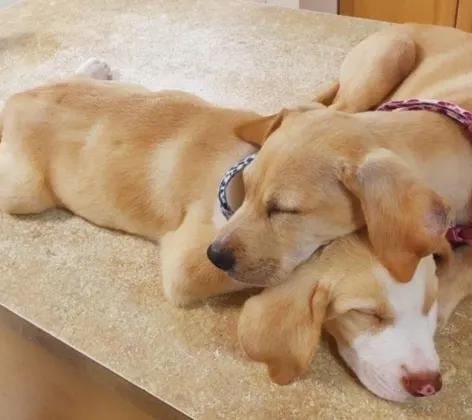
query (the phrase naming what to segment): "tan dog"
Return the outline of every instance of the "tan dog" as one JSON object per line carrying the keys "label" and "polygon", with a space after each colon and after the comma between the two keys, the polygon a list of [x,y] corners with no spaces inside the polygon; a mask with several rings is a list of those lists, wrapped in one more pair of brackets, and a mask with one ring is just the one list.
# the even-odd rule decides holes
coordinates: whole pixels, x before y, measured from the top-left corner
{"label": "tan dog", "polygon": [[406,282],[411,279],[421,258],[432,253],[446,253],[448,248],[444,235],[452,220],[461,225],[471,223],[472,165],[472,137],[466,129],[448,117],[430,111],[365,112],[390,99],[424,98],[447,100],[472,111],[472,35],[450,28],[416,25],[400,25],[389,28],[366,39],[347,56],[340,70],[339,80],[316,98],[321,103],[305,110],[283,110],[279,114],[254,120],[237,130],[242,139],[265,146],[244,174],[246,193],[242,206],[222,229],[212,245],[216,261],[218,252],[232,255],[234,261],[227,273],[237,280],[261,286],[279,283],[323,244],[366,225],[373,248],[382,263],[398,281]]}
{"label": "tan dog", "polygon": [[[256,113],[215,107],[192,95],[180,92],[150,93],[144,87],[109,81],[112,77],[110,67],[101,60],[91,59],[80,68],[74,77],[14,95],[6,102],[0,118],[0,210],[16,214],[38,213],[53,208],[64,208],[100,226],[124,231],[154,240],[161,239],[161,268],[166,296],[175,304],[185,304],[217,294],[244,287],[213,266],[206,258],[206,250],[224,219],[216,205],[219,180],[234,163],[255,151],[254,147],[238,139],[235,133],[237,127],[257,117]],[[237,207],[242,200],[243,189],[240,177],[231,183],[229,194],[231,205]]]}
{"label": "tan dog", "polygon": [[[273,382],[287,384],[306,371],[319,342],[322,326],[335,338],[341,356],[368,389],[382,398],[399,402],[434,394],[441,389],[442,383],[439,371],[439,358],[435,349],[434,338],[438,310],[437,297],[438,285],[433,257],[426,257],[421,260],[412,280],[407,283],[398,283],[380,263],[372,251],[366,232],[347,236],[332,242],[307,263],[298,267],[287,281],[280,285],[266,289],[260,294],[249,299],[243,308],[239,324],[239,334],[241,345],[250,359],[266,364]],[[439,278],[439,303],[441,324],[445,323],[454,309],[461,300],[472,293],[472,247],[463,247],[456,250],[457,258],[440,265]]]}
{"label": "tan dog", "polygon": [[[83,66],[73,78],[14,95],[6,104],[2,112],[2,135],[0,147],[0,209],[17,214],[37,213],[54,207],[65,208],[96,224],[161,241],[161,268],[166,296],[175,304],[185,304],[217,294],[245,287],[214,267],[205,257],[206,248],[225,221],[217,205],[217,187],[221,177],[233,164],[254,151],[254,147],[239,140],[236,131],[244,137],[247,127],[259,117],[250,112],[217,108],[191,95],[179,92],[152,93],[139,86],[111,82],[111,71],[104,62],[92,59]],[[435,327],[437,296],[431,251],[415,271],[417,280],[406,286],[414,288],[410,305],[399,307],[396,316],[404,318],[415,308],[419,323],[412,333],[420,338],[411,344],[418,347],[425,368],[418,373],[412,369],[407,373],[408,392],[425,395],[439,390],[439,366],[432,339]],[[392,301],[380,292],[371,296],[371,288],[357,289],[356,282],[365,280],[358,276],[351,276],[352,282],[346,277],[334,289],[340,296],[353,297],[356,304],[350,308],[363,314]],[[295,183],[307,174],[280,173],[256,188],[249,182],[248,194],[251,201],[260,188],[270,193],[279,182]],[[302,248],[306,248],[305,239],[289,235],[264,242],[257,251],[269,254],[279,252],[281,242],[287,248],[293,239],[300,239]],[[297,227],[297,217],[304,217],[293,213],[294,221],[277,218],[282,204],[272,201],[272,229]],[[230,185],[230,204],[235,209],[241,204],[245,191],[240,177]],[[348,250],[350,246],[359,259],[356,264],[365,272],[371,257],[371,251],[359,251],[357,243],[351,244],[348,240],[342,248]],[[350,328],[365,330],[378,314],[374,313],[369,319],[361,314]],[[321,314],[334,301],[323,294],[318,294],[316,310]],[[396,290],[397,284],[384,269],[380,277],[370,277],[371,281],[384,281]],[[285,163],[274,149],[273,167]],[[316,334],[310,336],[307,351],[311,352],[317,338]],[[310,105],[295,112],[309,114]],[[253,227],[245,226],[247,232],[261,227],[256,222]],[[286,381],[290,375],[281,373],[278,381]],[[295,124],[292,137],[296,137],[301,129]],[[250,166],[244,177],[254,177]],[[325,263],[322,257],[320,268],[312,267],[316,274]],[[303,162],[305,152],[299,148],[299,157]],[[291,255],[296,259],[306,259],[307,255]],[[305,268],[295,274],[294,285]],[[442,201],[438,198],[439,210],[443,210]],[[346,214],[339,210],[339,221]],[[303,195],[303,188],[293,196]],[[365,248],[368,244],[365,238],[361,242]],[[390,317],[390,313],[382,312],[381,316]],[[241,210],[247,212],[247,201]],[[412,290],[398,292],[409,295]],[[327,249],[336,249],[334,244]]]}

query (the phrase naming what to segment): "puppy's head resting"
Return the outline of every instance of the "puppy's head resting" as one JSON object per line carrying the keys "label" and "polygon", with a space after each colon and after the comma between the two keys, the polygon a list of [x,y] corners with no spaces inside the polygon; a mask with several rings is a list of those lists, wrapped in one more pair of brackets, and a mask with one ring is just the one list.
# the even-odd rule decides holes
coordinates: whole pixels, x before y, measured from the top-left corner
{"label": "puppy's head resting", "polygon": [[247,142],[264,144],[255,160],[243,173],[245,197],[241,206],[219,233],[212,244],[214,260],[220,254],[232,264],[222,264],[230,276],[239,281],[260,286],[272,285],[282,281],[293,269],[306,260],[323,244],[367,225],[371,242],[379,259],[397,281],[410,282],[421,258],[446,247],[444,235],[449,225],[450,208],[443,199],[420,180],[411,167],[392,151],[377,147],[378,141],[362,121],[354,115],[331,110],[320,105],[291,111],[284,110],[277,115],[256,120],[239,128],[238,135]]}
{"label": "puppy's head resting", "polygon": [[335,338],[340,354],[362,383],[372,392],[385,399],[403,402],[415,397],[431,395],[439,391],[441,386],[438,357],[433,339],[436,328],[437,310],[437,281],[433,256],[428,256],[421,259],[409,283],[396,282],[373,254],[367,236],[363,234],[352,234],[334,241],[307,262],[296,269],[288,281],[275,287],[265,289],[262,293],[249,299],[242,310],[238,330],[241,345],[250,359],[266,364],[272,380],[279,384],[287,384],[306,371],[318,344],[322,326]]}

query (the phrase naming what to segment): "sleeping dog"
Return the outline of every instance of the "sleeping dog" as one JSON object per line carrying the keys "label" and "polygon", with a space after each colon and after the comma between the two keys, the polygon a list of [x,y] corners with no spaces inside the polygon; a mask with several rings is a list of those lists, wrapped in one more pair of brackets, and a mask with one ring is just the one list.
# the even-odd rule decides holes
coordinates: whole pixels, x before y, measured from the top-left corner
{"label": "sleeping dog", "polygon": [[[161,276],[167,298],[175,304],[183,305],[218,294],[243,288],[253,283],[251,276],[244,284],[244,270],[221,270],[232,263],[236,254],[238,268],[243,255],[255,257],[253,263],[246,263],[246,274],[265,275],[269,284],[280,268],[286,274],[313,253],[310,229],[304,235],[300,230],[307,216],[297,200],[310,189],[300,181],[308,181],[311,173],[306,167],[295,175],[283,170],[286,163],[271,139],[244,173],[234,175],[227,187],[227,205],[237,213],[227,222],[217,193],[221,180],[230,168],[256,151],[257,142],[247,138],[248,127],[253,135],[262,118],[253,112],[220,108],[184,92],[149,92],[144,87],[113,81],[110,67],[100,59],[90,59],[70,78],[13,95],[7,102],[1,114],[0,173],[0,210],[15,214],[37,213],[54,208],[64,208],[100,226],[139,235],[160,242]],[[293,273],[294,278],[280,289],[268,290],[257,299],[287,290],[287,296],[275,305],[275,313],[285,315],[287,327],[301,317],[301,327],[280,336],[280,354],[266,356],[266,350],[252,349],[244,338],[253,336],[250,328],[245,332],[244,316],[240,329],[243,345],[249,355],[257,360],[270,362],[272,376],[278,383],[287,383],[304,370],[317,341],[322,321],[331,326],[332,333],[344,343],[344,357],[352,366],[355,360],[378,360],[377,371],[393,389],[390,393],[371,384],[364,372],[371,372],[365,366],[356,372],[370,389],[385,398],[402,400],[411,395],[430,395],[440,389],[439,364],[433,341],[437,310],[437,282],[432,254],[441,247],[430,246],[420,259],[410,283],[401,285],[371,248],[370,238],[360,235],[335,242]],[[394,331],[382,336],[406,344],[389,348],[404,367],[384,363],[382,340],[354,342],[353,337],[371,335],[372,328],[380,332],[387,326]],[[440,197],[431,193],[438,206],[428,222],[435,230],[434,243],[438,242],[447,220],[441,216],[449,209]],[[206,250],[222,226],[218,241],[232,245],[231,256],[214,247]],[[262,176],[260,164],[271,157],[270,176],[258,185],[254,183],[255,176]],[[279,128],[285,133],[293,131],[288,137],[296,139],[304,125],[288,124],[288,118]],[[251,203],[261,194],[265,200],[271,199],[269,207],[253,207]],[[237,244],[234,238],[253,238],[258,247],[249,250],[243,239]],[[314,104],[292,111],[299,116],[311,114]],[[258,241],[259,229],[270,226],[266,241]],[[342,206],[330,215],[341,220],[346,213]],[[290,298],[299,295],[304,297],[292,311]],[[259,300],[251,300],[245,310],[246,316],[251,310]],[[303,162],[306,151],[297,148],[298,159]],[[275,191],[285,194],[280,200],[270,192]],[[403,330],[396,327],[398,322],[409,327]],[[270,308],[266,319],[269,323],[273,315]],[[298,244],[293,250],[286,252],[290,244]],[[205,256],[209,256],[219,268],[215,267]],[[335,268],[339,260],[347,263]]]}

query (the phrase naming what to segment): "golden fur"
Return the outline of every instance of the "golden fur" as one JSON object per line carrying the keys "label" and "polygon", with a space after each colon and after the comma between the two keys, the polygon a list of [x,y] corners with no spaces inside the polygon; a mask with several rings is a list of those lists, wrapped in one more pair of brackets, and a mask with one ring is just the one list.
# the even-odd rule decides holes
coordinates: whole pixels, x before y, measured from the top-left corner
{"label": "golden fur", "polygon": [[[335,338],[340,348],[350,348],[358,337],[366,333],[375,336],[395,323],[392,308],[375,266],[384,265],[398,282],[408,283],[417,272],[419,263],[433,253],[444,257],[435,274],[431,265],[424,273],[426,280],[421,310],[425,317],[439,303],[439,321],[443,326],[458,303],[472,294],[472,251],[468,246],[456,249],[454,259],[444,234],[451,223],[472,224],[471,202],[472,186],[472,147],[470,133],[447,117],[426,111],[396,112],[368,112],[389,99],[427,98],[447,100],[472,111],[472,36],[454,29],[417,25],[393,26],[366,39],[349,54],[341,68],[339,79],[319,94],[312,105],[303,109],[283,110],[278,114],[254,120],[237,129],[241,137],[255,144],[264,145],[255,162],[244,173],[246,196],[240,209],[222,229],[215,241],[221,247],[235,251],[236,263],[229,273],[232,277],[251,284],[274,285],[246,302],[240,319],[239,330],[240,341],[249,358],[267,364],[271,379],[280,384],[289,383],[306,370],[318,344],[322,326]],[[414,382],[441,387],[439,373],[421,373],[402,385],[407,388]],[[318,247],[346,234],[330,244],[303,263]],[[366,225],[369,233],[348,234]]]}
{"label": "golden fur", "polygon": [[[318,345],[322,327],[335,338],[339,349],[352,347],[356,339],[363,334],[376,335],[396,322],[393,307],[374,267],[379,264],[365,232],[338,239],[323,249],[317,256],[295,270],[289,280],[280,285],[266,289],[246,302],[241,313],[238,330],[241,344],[248,358],[267,365],[270,378],[280,385],[288,384],[306,372]],[[456,307],[463,299],[472,294],[472,247],[464,246],[456,250],[454,259],[439,263],[438,271],[439,283],[439,294],[434,265],[427,265],[423,313],[427,315],[439,298],[439,313],[440,327],[445,324]],[[395,356],[394,349],[391,349],[393,361]]]}
{"label": "golden fur", "polygon": [[[73,77],[16,94],[8,99],[1,114],[0,175],[0,210],[16,214],[38,213],[53,208],[64,208],[100,226],[139,235],[152,240],[161,240],[160,253],[165,295],[175,304],[184,304],[243,287],[211,264],[205,256],[206,249],[218,230],[214,219],[222,218],[216,208],[216,190],[221,177],[237,161],[255,151],[254,147],[240,140],[235,133],[236,127],[255,118],[257,114],[247,111],[226,109],[212,105],[193,95],[181,92],[149,92],[144,87],[109,81],[111,70],[104,62],[92,58]],[[241,200],[243,188],[240,180],[236,180],[229,194],[234,206]]]}
{"label": "golden fur", "polygon": [[[454,78],[468,82],[464,75],[472,66],[465,52],[472,48],[471,38],[457,31],[418,26],[389,29],[367,39],[349,54],[336,81],[311,104],[263,118],[249,111],[222,109],[184,92],[149,92],[143,87],[110,81],[110,70],[101,60],[90,60],[74,77],[11,96],[1,114],[2,137],[0,147],[0,210],[18,214],[35,213],[57,207],[64,208],[96,224],[160,241],[160,258],[165,294],[173,303],[182,305],[253,284],[273,285],[291,276],[285,283],[249,300],[244,308],[239,329],[242,345],[250,357],[268,364],[272,379],[286,384],[305,371],[315,349],[323,324],[339,342],[348,346],[361,331],[379,331],[394,321],[379,279],[372,270],[375,264],[386,266],[397,281],[408,282],[422,259],[436,252],[448,257],[450,250],[443,236],[455,208],[458,222],[469,221],[469,201],[472,177],[466,177],[472,162],[472,149],[465,131],[447,118],[429,112],[364,113],[390,96],[395,99],[423,95],[447,99],[466,107],[466,85],[452,81],[438,61],[450,62]],[[229,188],[232,207],[241,207],[228,224],[223,220],[216,202],[217,185],[227,169],[264,143],[262,151],[245,173]],[[463,276],[441,288],[441,318],[445,320],[458,302],[472,290]],[[215,267],[205,258],[206,247],[214,240],[232,251],[238,263],[228,275]],[[429,315],[438,297],[433,265],[427,262],[422,312]],[[354,234],[333,242],[322,253],[301,266],[319,246],[368,224],[369,234]],[[452,261],[444,265],[445,279],[458,270]],[[437,171],[437,162],[444,162],[444,169]],[[468,266],[466,257],[457,260]]]}
{"label": "golden fur", "polygon": [[319,246],[366,225],[376,254],[398,281],[409,282],[420,259],[431,253],[448,253],[448,246],[443,236],[451,222],[467,224],[472,222],[470,199],[472,192],[472,149],[470,135],[460,124],[443,115],[427,111],[376,112],[372,111],[381,103],[390,99],[426,98],[447,100],[472,111],[472,36],[455,29],[422,25],[397,25],[368,37],[350,52],[341,67],[339,79],[316,96],[315,103],[302,109],[285,110],[273,116],[256,119],[238,128],[239,136],[255,144],[264,145],[256,160],[244,173],[246,193],[242,206],[220,232],[214,243],[220,249],[233,252],[235,263],[228,274],[239,281],[264,286],[283,282],[294,268],[307,259]]}

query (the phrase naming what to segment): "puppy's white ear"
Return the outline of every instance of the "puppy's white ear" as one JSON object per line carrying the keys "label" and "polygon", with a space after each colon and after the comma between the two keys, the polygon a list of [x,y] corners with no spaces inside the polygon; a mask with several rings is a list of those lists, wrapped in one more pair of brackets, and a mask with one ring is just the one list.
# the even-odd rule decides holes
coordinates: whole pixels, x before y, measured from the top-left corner
{"label": "puppy's white ear", "polygon": [[[329,293],[327,289],[318,285],[311,280],[308,287],[299,284],[300,280],[303,284],[303,279],[292,279],[285,283],[265,290],[260,294],[249,299],[244,306],[239,320],[238,331],[239,339],[243,349],[249,358],[267,365],[270,378],[279,385],[289,384],[306,371],[319,342],[329,300]],[[302,270],[299,274],[306,277],[310,273]]]}

